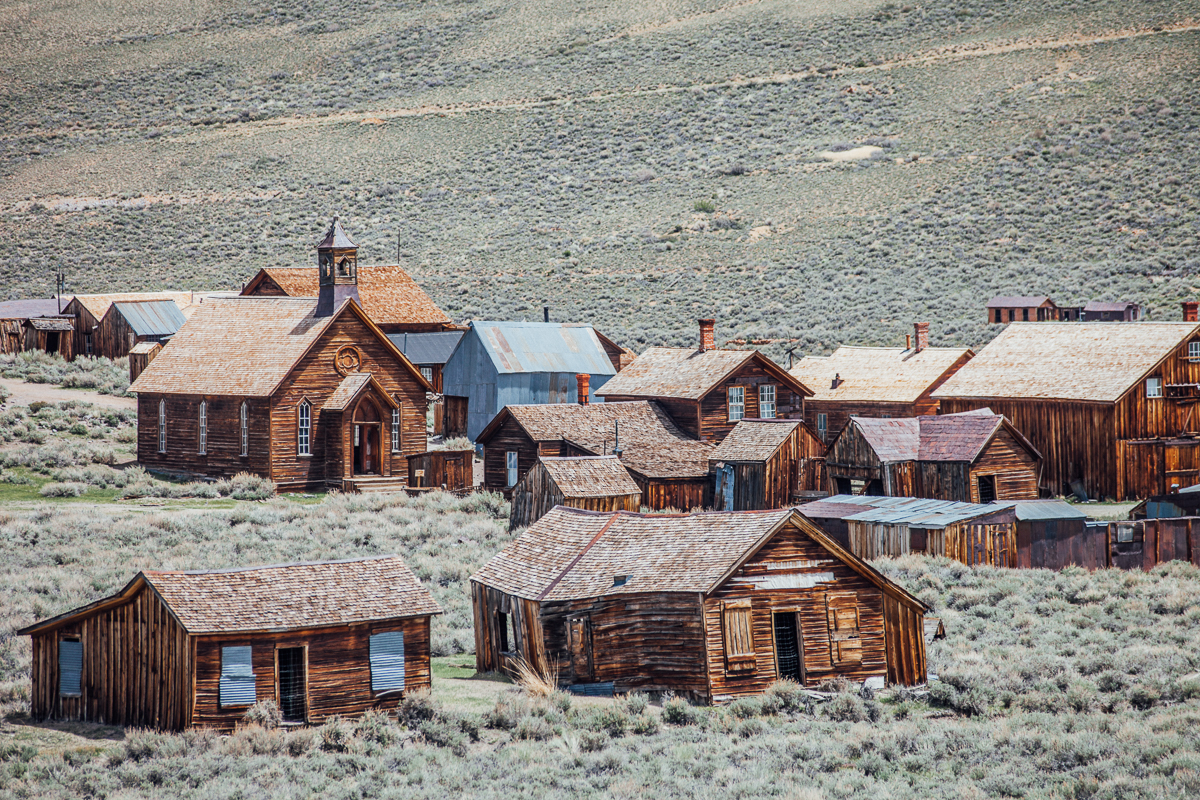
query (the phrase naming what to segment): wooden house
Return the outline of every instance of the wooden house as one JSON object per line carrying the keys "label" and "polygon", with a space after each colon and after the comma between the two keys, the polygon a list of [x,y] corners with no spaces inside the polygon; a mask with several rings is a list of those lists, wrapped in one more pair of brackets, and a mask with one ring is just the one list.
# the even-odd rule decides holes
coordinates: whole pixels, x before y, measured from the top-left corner
{"label": "wooden house", "polygon": [[1058,306],[1049,298],[1044,296],[996,296],[987,303],[988,321],[994,324],[1003,324],[1016,321],[1031,322],[1058,321],[1060,317]]}
{"label": "wooden house", "polygon": [[595,330],[597,338],[607,354],[614,368],[618,372],[637,358],[636,353],[630,349],[622,346],[618,344],[600,332]]}
{"label": "wooden house", "polygon": [[19,300],[0,302],[0,354],[13,354],[31,350],[38,350],[70,360],[72,356],[73,334],[73,320],[62,313],[61,307],[63,302],[57,298]]}
{"label": "wooden house", "polygon": [[708,473],[712,447],[683,434],[659,405],[646,401],[588,404],[511,405],[502,410],[477,438],[483,452],[485,488],[509,494],[542,457],[619,455],[621,462],[640,488],[642,505],[655,510],[671,509],[684,510],[711,506],[712,483]]}
{"label": "wooden house", "polygon": [[509,528],[526,527],[539,519],[557,505],[594,511],[638,511],[641,506],[641,490],[616,456],[586,456],[582,457],[541,457],[512,491]]}
{"label": "wooden house", "polygon": [[143,342],[133,345],[128,354],[130,381],[131,385],[146,367],[158,354],[162,349],[162,345],[157,342]]}
{"label": "wooden house", "polygon": [[714,476],[714,511],[736,511],[784,508],[792,505],[798,491],[823,488],[823,459],[826,449],[802,420],[742,420],[711,453],[710,463]]}
{"label": "wooden house", "polygon": [[[465,435],[474,441],[504,407],[514,405],[575,403],[579,400],[577,374],[588,375],[586,400],[594,401],[598,389],[617,372],[591,326],[565,323],[472,321],[443,368],[443,389],[448,419],[466,419]],[[458,433],[447,423],[447,435]]]}
{"label": "wooden house", "polygon": [[801,506],[799,510],[821,527],[831,538],[861,558],[869,560],[887,556],[894,557],[914,553],[948,557],[970,566],[982,564],[1001,567],[1016,567],[1016,516],[1011,503],[985,505],[928,499],[855,495],[836,495]]}
{"label": "wooden house", "polygon": [[892,419],[853,417],[829,447],[826,462],[830,494],[862,494],[986,503],[996,500],[1037,499],[1042,455],[1003,416],[982,412]]}
{"label": "wooden house", "polygon": [[202,305],[130,387],[138,396],[138,460],[145,468],[216,477],[247,471],[269,478],[285,491],[334,487],[345,491],[407,485],[406,456],[427,451],[426,418],[428,383],[351,298],[326,312],[323,298],[243,297],[211,300]]}
{"label": "wooden house", "polygon": [[287,722],[317,724],[332,716],[356,716],[370,709],[394,709],[403,694],[431,687],[429,634],[431,616],[442,612],[430,594],[398,557],[387,556],[353,560],[207,571],[148,571],[139,573],[118,593],[18,631],[32,638],[31,714],[34,719],[73,720],[170,730],[201,726],[230,732],[256,701],[274,700]]}
{"label": "wooden house", "polygon": [[1183,436],[1200,426],[1195,411],[1200,398],[1200,325],[1194,322],[1143,322],[1132,326],[1095,323],[1046,323],[1035,326],[1013,323],[934,393],[944,413],[987,408],[1008,418],[1043,455],[1042,488],[1045,494],[1075,494],[1095,498],[1139,499],[1157,493],[1164,480],[1186,486],[1200,483],[1200,463],[1193,460],[1196,442]]}
{"label": "wooden house", "polygon": [[879,677],[896,684],[915,685],[927,680],[923,625],[925,605],[840,545],[794,509],[673,515],[593,512],[557,507],[539,520],[471,578],[478,671],[511,670],[518,659],[580,692],[672,691],[715,703],[760,693],[775,681],[787,678],[809,686],[837,676],[856,681]]}
{"label": "wooden house", "polygon": [[[122,302],[171,301],[182,311],[189,311],[198,305],[198,296],[192,292],[165,291],[155,292],[75,295],[63,310],[64,314],[74,318],[74,339],[72,349],[75,356],[96,356],[117,357],[104,352],[98,333],[99,325],[109,312],[113,303]],[[126,344],[120,355],[125,355],[129,349]]]}
{"label": "wooden house", "polygon": [[70,317],[34,317],[24,321],[22,326],[24,336],[23,351],[39,351],[69,359],[74,322]]}
{"label": "wooden house", "polygon": [[119,301],[111,303],[107,312],[96,327],[92,337],[95,354],[114,359],[125,357],[137,343],[166,343],[186,321],[183,310],[174,302],[169,300],[149,300],[144,301]]}
{"label": "wooden house", "polygon": [[892,418],[937,414],[938,404],[930,395],[975,354],[969,348],[937,348],[928,346],[928,323],[917,323],[905,348],[841,347],[827,357],[808,356],[793,365],[791,373],[814,391],[805,402],[805,416],[823,443],[831,443],[853,416]]}
{"label": "wooden house", "polygon": [[[393,344],[414,364],[433,388],[433,393],[442,394],[443,386],[442,374],[444,366],[463,335],[463,330],[409,333],[395,333],[387,335]],[[440,432],[436,423],[434,427],[435,432]]]}
{"label": "wooden house", "polygon": [[802,383],[759,351],[717,349],[714,340],[714,319],[700,320],[700,343],[697,349],[656,347],[648,349],[595,393],[609,402],[653,400],[663,407],[681,430],[701,441],[717,444],[743,419],[796,419],[802,417],[804,400],[813,393]]}
{"label": "wooden house", "polygon": [[1082,309],[1082,321],[1087,322],[1134,322],[1141,320],[1141,308],[1138,304],[1126,301],[1120,302],[1093,301],[1088,302]]}

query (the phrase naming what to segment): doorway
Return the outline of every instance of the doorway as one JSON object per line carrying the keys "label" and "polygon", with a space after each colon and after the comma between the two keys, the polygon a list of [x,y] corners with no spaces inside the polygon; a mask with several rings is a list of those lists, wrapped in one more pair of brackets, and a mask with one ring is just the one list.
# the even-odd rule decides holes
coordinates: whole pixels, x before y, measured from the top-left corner
{"label": "doorway", "polygon": [[593,676],[592,647],[592,635],[589,615],[581,615],[569,618],[568,622],[569,644],[573,676],[576,682],[587,682],[592,680]]}
{"label": "doorway", "polygon": [[778,678],[792,680],[802,685],[804,684],[804,667],[802,650],[800,646],[801,637],[799,630],[800,623],[798,612],[773,613],[773,623],[775,639]]}
{"label": "doorway", "polygon": [[382,473],[380,442],[381,438],[381,425],[379,412],[371,401],[364,401],[359,404],[355,411],[353,419],[353,462],[355,475],[373,475]]}
{"label": "doorway", "polygon": [[276,649],[279,704],[283,720],[287,722],[302,723],[306,721],[306,647],[291,647]]}
{"label": "doorway", "polygon": [[52,354],[58,353],[60,345],[60,333],[55,331],[46,333],[46,339],[45,352]]}

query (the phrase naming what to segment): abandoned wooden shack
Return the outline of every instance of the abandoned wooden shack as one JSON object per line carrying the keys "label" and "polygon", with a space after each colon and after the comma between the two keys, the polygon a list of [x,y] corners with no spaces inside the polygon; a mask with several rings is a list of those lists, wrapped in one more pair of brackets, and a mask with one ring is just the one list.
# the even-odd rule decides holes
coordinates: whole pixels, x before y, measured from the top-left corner
{"label": "abandoned wooden shack", "polygon": [[994,324],[1001,324],[1018,321],[1031,322],[1058,321],[1060,317],[1058,306],[1049,298],[1044,296],[996,296],[987,303],[988,321]]}
{"label": "abandoned wooden shack", "polygon": [[945,413],[987,408],[1008,418],[1043,455],[1042,492],[1048,495],[1072,494],[1092,498],[1140,499],[1160,492],[1164,482],[1189,486],[1200,482],[1200,466],[1195,457],[1197,441],[1186,435],[1199,427],[1194,413],[1200,398],[1200,326],[1193,322],[1143,322],[1135,324],[1073,323],[1012,324],[934,393]]}
{"label": "abandoned wooden shack", "polygon": [[741,419],[801,418],[805,398],[813,393],[803,384],[758,350],[729,350],[716,348],[714,336],[715,320],[700,320],[700,341],[697,349],[656,347],[648,349],[595,393],[609,402],[652,400],[660,404],[683,431],[701,441],[719,444]]}
{"label": "abandoned wooden shack", "polygon": [[131,349],[139,343],[166,343],[186,321],[184,313],[175,302],[168,300],[150,300],[146,301],[121,301],[113,302],[94,330],[92,339],[95,353],[114,360],[128,355]]}
{"label": "abandoned wooden shack", "polygon": [[430,618],[442,610],[406,565],[394,555],[353,560],[280,565],[212,571],[142,571],[116,594],[18,631],[32,638],[31,715],[34,719],[73,720],[170,730],[198,727],[232,731],[255,701],[274,700],[287,722],[317,724],[334,715],[355,716],[371,709],[393,709],[404,694],[430,688]]}
{"label": "abandoned wooden shack", "polygon": [[[158,292],[75,295],[63,309],[64,314],[73,318],[74,328],[72,349],[74,356],[110,356],[103,350],[98,334],[100,323],[109,312],[114,302],[172,301],[185,315],[195,308],[204,296],[193,292],[166,291]],[[121,357],[127,353],[129,347],[125,345]]]}
{"label": "abandoned wooden shack", "polygon": [[839,347],[831,356],[803,358],[792,367],[791,373],[814,391],[805,401],[805,416],[823,443],[831,443],[853,416],[892,418],[937,414],[939,405],[930,395],[975,354],[968,348],[941,348],[928,346],[928,323],[916,323],[905,348]]}
{"label": "abandoned wooden shack", "polygon": [[681,510],[711,507],[712,480],[709,475],[709,459],[713,448],[684,434],[658,404],[646,401],[585,404],[510,405],[500,412],[477,438],[483,452],[484,470],[483,487],[508,495],[541,457],[618,455],[640,489],[642,505],[654,510],[672,509]]}
{"label": "abandoned wooden shack", "polygon": [[455,328],[451,320],[400,265],[358,265],[358,246],[347,235],[336,216],[329,229],[317,248],[326,260],[313,267],[264,268],[241,290],[244,296],[281,296],[316,298],[320,292],[319,270],[326,262],[331,269],[355,274],[358,302],[374,323],[386,333],[441,331]]}
{"label": "abandoned wooden shack", "polygon": [[1038,500],[1012,503],[1016,519],[1016,566],[1023,568],[1042,568],[1058,570],[1073,565],[1091,569],[1108,567],[1108,544],[1104,529],[1088,525],[1088,517],[1071,504],[1058,500]]}
{"label": "abandoned wooden shack", "polygon": [[985,503],[1000,500],[1037,499],[1042,455],[1002,416],[980,411],[959,414],[892,419],[853,417],[830,446],[825,460],[830,494],[861,494]]}
{"label": "abandoned wooden shack", "polygon": [[509,530],[529,526],[558,505],[593,511],[638,511],[641,506],[641,490],[616,456],[584,456],[580,457],[541,457],[512,491]]}
{"label": "abandoned wooden shack", "polygon": [[439,488],[453,492],[471,488],[474,484],[473,468],[474,464],[474,450],[434,450],[408,456],[408,489]]}
{"label": "abandoned wooden shack", "polygon": [[22,350],[27,351],[38,351],[70,358],[71,339],[73,335],[73,320],[68,317],[36,317],[25,320],[23,324],[24,341]]}
{"label": "abandoned wooden shack", "polygon": [[1093,300],[1084,305],[1082,309],[1082,321],[1087,322],[1134,322],[1141,320],[1141,308],[1138,304],[1126,301],[1114,302],[1097,301]]}
{"label": "abandoned wooden shack", "polygon": [[242,297],[210,300],[202,305],[130,387],[138,396],[138,460],[144,467],[187,475],[228,476],[244,471],[270,478],[282,491],[334,488],[344,491],[407,485],[406,456],[427,451],[426,418],[428,384],[351,298],[332,306],[332,284],[322,284],[323,296],[315,300],[284,297]]}
{"label": "abandoned wooden shack", "polygon": [[710,455],[710,466],[714,476],[714,511],[735,511],[783,508],[794,504],[797,493],[806,490],[816,490],[823,487],[824,447],[802,420],[741,420]]}
{"label": "abandoned wooden shack", "polygon": [[50,299],[31,299],[0,302],[0,354],[12,354],[32,350],[38,350],[70,360],[73,356],[73,318],[62,314],[61,306],[69,300]]}
{"label": "abandoned wooden shack", "polygon": [[[616,374],[616,369],[591,326],[561,323],[473,321],[443,368],[443,382],[447,419],[466,419],[465,435],[474,441],[504,407],[514,405],[575,403],[579,400],[577,374],[588,375],[586,401],[595,402],[597,389]],[[463,435],[456,431],[451,432],[448,421],[446,435]]]}
{"label": "abandoned wooden shack", "polygon": [[146,367],[158,354],[162,349],[162,345],[157,342],[144,342],[133,345],[128,354],[130,382],[132,384]]}
{"label": "abandoned wooden shack", "polygon": [[809,686],[837,676],[856,681],[878,676],[905,686],[925,682],[924,604],[842,547],[794,509],[676,515],[589,512],[560,506],[547,513],[471,578],[478,671],[512,670],[517,659],[581,693],[672,691],[714,703],[763,692],[774,681],[787,678]]}

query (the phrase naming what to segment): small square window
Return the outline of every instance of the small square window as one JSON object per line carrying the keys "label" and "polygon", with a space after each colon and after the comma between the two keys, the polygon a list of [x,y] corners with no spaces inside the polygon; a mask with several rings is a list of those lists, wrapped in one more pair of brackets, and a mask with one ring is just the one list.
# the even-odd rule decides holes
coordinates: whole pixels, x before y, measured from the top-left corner
{"label": "small square window", "polygon": [[1162,379],[1158,377],[1151,377],[1146,379],[1146,398],[1160,398],[1163,396],[1162,383]]}

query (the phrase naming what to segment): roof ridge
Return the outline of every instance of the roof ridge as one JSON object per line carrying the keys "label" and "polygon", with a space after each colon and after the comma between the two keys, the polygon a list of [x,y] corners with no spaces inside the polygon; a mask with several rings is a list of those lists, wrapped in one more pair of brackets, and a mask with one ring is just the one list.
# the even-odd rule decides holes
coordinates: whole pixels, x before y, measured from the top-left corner
{"label": "roof ridge", "polygon": [[397,554],[387,554],[355,558],[319,561],[280,563],[266,565],[207,570],[144,570],[140,573],[147,576],[168,575],[193,575],[228,574],[259,570],[288,568],[295,567],[345,564],[398,558]]}

